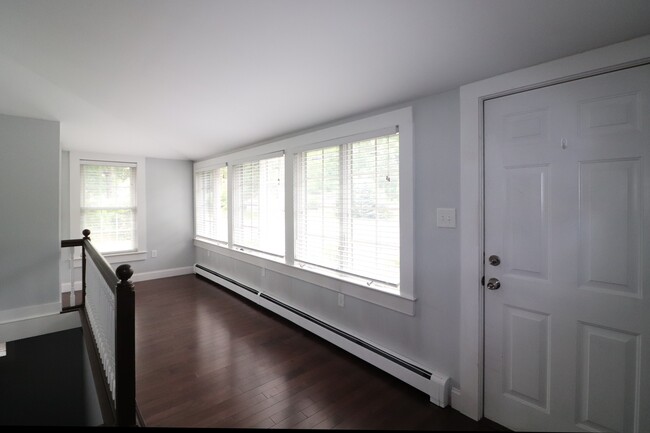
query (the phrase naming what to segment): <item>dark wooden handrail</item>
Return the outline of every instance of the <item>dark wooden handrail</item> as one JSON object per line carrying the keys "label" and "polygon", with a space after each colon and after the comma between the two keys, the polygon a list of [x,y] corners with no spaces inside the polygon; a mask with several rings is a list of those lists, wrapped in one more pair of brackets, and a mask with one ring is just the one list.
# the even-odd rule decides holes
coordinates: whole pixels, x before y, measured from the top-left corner
{"label": "dark wooden handrail", "polygon": [[[63,311],[78,310],[82,313],[82,323],[86,332],[92,333],[92,328],[85,310],[86,298],[86,256],[90,257],[115,297],[115,397],[113,402],[106,376],[102,368],[103,394],[108,399],[112,414],[104,416],[105,420],[117,426],[130,426],[143,425],[137,409],[135,379],[135,295],[134,286],[130,279],[133,275],[133,271],[130,265],[126,264],[120,265],[114,273],[108,262],[96,249],[91,242],[89,229],[84,229],[82,239],[61,240],[61,248],[82,247],[82,300],[80,305],[63,308]],[[95,365],[102,365],[98,350],[92,338],[93,347],[92,354],[96,359]],[[105,409],[107,404],[99,404]],[[72,281],[70,290],[74,290],[73,285]]]}
{"label": "dark wooden handrail", "polygon": [[71,239],[67,240],[62,240],[61,242],[61,246],[62,248],[71,247],[83,246],[83,239]]}
{"label": "dark wooden handrail", "polygon": [[90,241],[90,238],[83,238],[83,246],[87,256],[91,258],[102,276],[114,295],[116,294],[116,288],[120,280],[118,278],[115,271],[114,271],[104,257],[98,252]]}

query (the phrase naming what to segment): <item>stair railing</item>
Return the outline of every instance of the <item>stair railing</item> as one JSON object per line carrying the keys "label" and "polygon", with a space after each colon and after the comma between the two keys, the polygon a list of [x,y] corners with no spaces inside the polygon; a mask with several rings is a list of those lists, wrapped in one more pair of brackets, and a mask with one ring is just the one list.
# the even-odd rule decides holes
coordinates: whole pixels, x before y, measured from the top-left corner
{"label": "stair railing", "polygon": [[61,248],[81,247],[81,302],[74,306],[74,281],[71,281],[71,305],[62,308],[62,312],[79,310],[86,340],[92,348],[90,356],[96,383],[100,376],[102,385],[98,387],[98,395],[105,425],[126,426],[135,426],[142,423],[136,421],[137,413],[135,382],[135,295],[134,286],[130,279],[134,273],[129,264],[121,264],[114,272],[104,257],[94,247],[90,238],[90,230],[84,229],[82,239],[61,240]]}

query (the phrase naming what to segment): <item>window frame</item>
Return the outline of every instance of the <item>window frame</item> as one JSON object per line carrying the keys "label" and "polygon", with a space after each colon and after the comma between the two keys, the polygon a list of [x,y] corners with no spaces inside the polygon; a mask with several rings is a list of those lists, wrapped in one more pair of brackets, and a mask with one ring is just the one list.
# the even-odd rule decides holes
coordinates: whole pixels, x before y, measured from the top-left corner
{"label": "window frame", "polygon": [[[102,163],[135,164],[136,168],[136,206],[136,216],[135,223],[137,239],[136,251],[109,253],[102,254],[110,264],[145,260],[147,257],[146,238],[146,197],[145,193],[146,179],[146,166],[144,157],[98,153],[70,151],[69,161],[70,187],[70,229],[69,236],[73,238],[82,236],[81,232],[84,228],[79,229],[81,218],[81,166],[84,161],[97,161]],[[79,266],[80,259],[78,251],[75,256],[75,267]],[[91,230],[90,239],[93,236]]]}
{"label": "window frame", "polygon": [[[351,136],[343,137],[318,143],[312,143],[297,147],[292,150],[295,164],[297,155],[305,152],[333,147],[352,145],[352,144],[385,136],[400,133],[399,128],[396,124],[395,126],[368,131]],[[294,257],[294,261],[303,263],[298,265],[304,268],[310,269],[315,272],[327,274],[341,278],[369,285],[369,281],[385,290],[399,289],[400,284],[396,285],[379,281],[369,276],[356,275],[352,273],[330,269],[322,265],[314,264],[299,260]],[[347,178],[350,180],[349,173],[340,173],[341,179]],[[297,216],[294,208],[294,230]],[[401,133],[400,135],[400,157],[401,155]],[[400,264],[400,279],[402,273],[401,262]],[[296,191],[296,186],[294,183],[294,198]],[[400,204],[400,220],[402,209]],[[400,222],[400,235],[402,226]],[[401,190],[400,192],[400,202],[401,204]],[[295,170],[294,172],[294,182],[295,180]]]}
{"label": "window frame", "polygon": [[[210,159],[196,162],[193,167],[195,171],[216,164],[231,164],[237,161],[256,159],[270,153],[283,151],[285,156],[285,256],[278,258],[250,251],[239,251],[232,246],[232,186],[230,172],[228,181],[229,225],[229,245],[224,245],[194,236],[194,245],[198,247],[267,269],[337,292],[357,298],[409,315],[415,315],[414,276],[414,228],[413,195],[414,191],[413,172],[413,108],[409,106],[302,134],[237,151]],[[400,285],[394,289],[379,286],[369,287],[366,279],[356,278],[327,271],[302,268],[294,262],[294,155],[305,150],[356,141],[359,137],[363,137],[395,127],[399,129],[400,139],[399,161],[400,183],[399,187],[400,207]]]}
{"label": "window frame", "polygon": [[[230,211],[231,205],[230,198],[231,167],[228,163],[206,164],[202,165],[198,163],[194,165],[193,174],[193,210],[194,214],[193,221],[194,226],[193,227],[194,238],[216,243],[221,245],[230,246],[231,236],[230,220],[231,222]],[[197,234],[197,221],[196,210],[197,206],[196,183],[196,177],[198,173],[208,171],[221,170],[219,169],[226,168],[227,178],[227,187],[226,185],[227,202],[226,239],[224,240],[209,237]]]}
{"label": "window frame", "polygon": [[[241,251],[276,260],[283,260],[285,255],[285,251],[275,253],[258,249],[248,246],[238,244],[234,238],[235,229],[234,216],[235,211],[234,200],[235,196],[234,192],[235,172],[237,166],[282,157],[283,160],[282,165],[286,164],[286,160],[284,152],[273,152],[271,153],[258,155],[250,158],[232,160],[228,163],[230,168],[228,180],[228,214],[229,230],[228,234],[229,240],[229,247]],[[286,182],[287,169],[284,166],[283,182]],[[286,250],[286,237],[285,244],[283,249]],[[286,220],[286,208],[285,210],[285,222]]]}

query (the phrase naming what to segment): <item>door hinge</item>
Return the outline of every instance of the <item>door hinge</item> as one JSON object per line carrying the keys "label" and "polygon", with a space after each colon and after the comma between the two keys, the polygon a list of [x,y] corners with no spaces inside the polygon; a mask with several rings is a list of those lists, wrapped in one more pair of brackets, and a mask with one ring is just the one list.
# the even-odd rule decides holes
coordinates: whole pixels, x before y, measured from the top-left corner
{"label": "door hinge", "polygon": [[485,286],[485,276],[482,276],[481,281],[481,285],[484,286]]}

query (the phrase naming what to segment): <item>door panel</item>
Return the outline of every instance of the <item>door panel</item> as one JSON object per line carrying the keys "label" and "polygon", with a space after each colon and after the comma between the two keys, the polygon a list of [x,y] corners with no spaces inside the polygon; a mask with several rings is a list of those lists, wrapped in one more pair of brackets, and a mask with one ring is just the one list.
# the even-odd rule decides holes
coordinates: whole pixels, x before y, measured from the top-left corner
{"label": "door panel", "polygon": [[548,251],[547,190],[548,166],[527,166],[523,167],[505,167],[506,195],[506,224],[511,229],[504,233],[505,237],[504,241],[506,254],[507,272],[512,275],[519,275],[543,279],[547,279],[548,273]]}
{"label": "door panel", "polygon": [[581,162],[579,167],[580,185],[580,255],[581,259],[580,278],[580,288],[607,292],[614,294],[639,297],[640,293],[639,280],[639,261],[641,229],[638,210],[642,204],[640,193],[640,162],[639,158],[627,160],[613,160]]}
{"label": "door panel", "polygon": [[634,431],[635,414],[639,406],[638,395],[639,379],[638,374],[639,336],[625,332],[587,324],[579,324],[579,357],[578,372],[579,376],[577,395],[578,426],[599,431]]}
{"label": "door panel", "polygon": [[650,339],[650,290],[650,112],[648,98],[650,91],[650,66],[646,65],[489,100],[485,104],[485,256],[498,255],[502,261],[495,266],[485,261],[485,281],[495,278],[501,283],[497,290],[485,290],[484,414],[488,418],[516,430],[650,432]]}
{"label": "door panel", "polygon": [[515,399],[544,411],[548,410],[548,396],[549,338],[549,318],[547,314],[525,310],[510,306],[504,306],[504,378],[503,389],[506,394]]}

